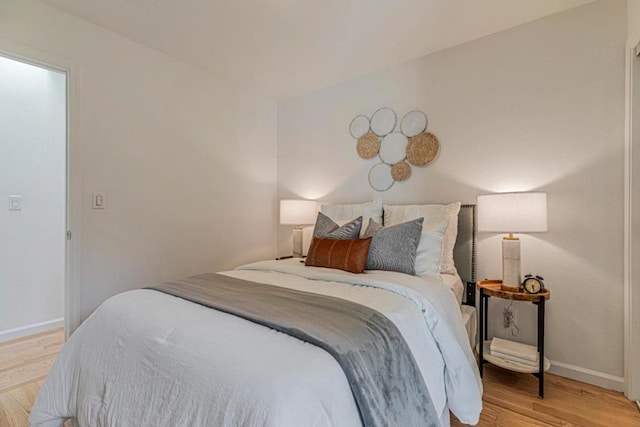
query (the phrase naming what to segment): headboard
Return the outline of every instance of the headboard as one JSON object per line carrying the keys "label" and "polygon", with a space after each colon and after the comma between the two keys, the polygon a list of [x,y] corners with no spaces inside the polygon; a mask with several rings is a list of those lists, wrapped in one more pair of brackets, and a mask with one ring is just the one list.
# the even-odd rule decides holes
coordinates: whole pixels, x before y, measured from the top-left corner
{"label": "headboard", "polygon": [[476,205],[471,204],[462,205],[458,217],[458,232],[453,254],[456,268],[465,286],[465,304],[475,306],[476,259]]}

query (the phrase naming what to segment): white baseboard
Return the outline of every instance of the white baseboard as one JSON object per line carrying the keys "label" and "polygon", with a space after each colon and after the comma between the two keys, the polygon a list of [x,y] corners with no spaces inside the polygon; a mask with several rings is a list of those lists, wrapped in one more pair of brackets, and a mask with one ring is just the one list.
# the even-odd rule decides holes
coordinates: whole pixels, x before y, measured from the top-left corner
{"label": "white baseboard", "polygon": [[624,392],[625,388],[625,382],[624,378],[585,368],[553,360],[551,360],[551,367],[549,372],[560,376],[598,386],[615,391]]}
{"label": "white baseboard", "polygon": [[0,332],[0,342],[3,342],[42,332],[53,329],[59,328],[64,326],[64,318],[60,318],[47,321],[6,330]]}

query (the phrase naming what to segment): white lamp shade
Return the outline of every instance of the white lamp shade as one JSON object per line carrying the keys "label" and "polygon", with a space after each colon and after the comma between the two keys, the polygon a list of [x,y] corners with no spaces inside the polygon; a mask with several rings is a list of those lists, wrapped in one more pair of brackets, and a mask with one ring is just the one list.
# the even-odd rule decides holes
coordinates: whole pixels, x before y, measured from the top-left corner
{"label": "white lamp shade", "polygon": [[547,200],[546,193],[540,192],[529,192],[525,193],[503,193],[478,196],[477,200],[478,218],[478,231],[491,232],[518,233],[546,232],[548,228],[547,221]]}
{"label": "white lamp shade", "polygon": [[302,225],[315,223],[317,214],[317,202],[309,200],[280,200],[280,224],[285,225]]}

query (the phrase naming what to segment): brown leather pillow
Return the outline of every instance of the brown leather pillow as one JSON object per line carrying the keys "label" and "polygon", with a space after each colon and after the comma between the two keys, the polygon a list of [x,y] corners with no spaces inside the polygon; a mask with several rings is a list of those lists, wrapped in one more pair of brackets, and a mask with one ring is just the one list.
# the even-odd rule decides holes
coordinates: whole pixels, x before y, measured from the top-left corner
{"label": "brown leather pillow", "polygon": [[313,266],[339,269],[354,273],[361,273],[364,271],[372,238],[349,240],[343,240],[316,238],[314,237],[309,250],[305,263],[306,266]]}

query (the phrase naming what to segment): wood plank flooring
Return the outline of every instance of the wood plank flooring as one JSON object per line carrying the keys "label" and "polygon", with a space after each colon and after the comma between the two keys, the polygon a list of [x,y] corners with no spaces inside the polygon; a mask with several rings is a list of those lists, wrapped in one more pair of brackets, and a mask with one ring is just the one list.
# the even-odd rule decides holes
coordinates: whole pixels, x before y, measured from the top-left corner
{"label": "wood plank flooring", "polygon": [[[574,426],[615,427],[640,426],[640,413],[634,403],[629,401],[622,394],[552,375],[546,375],[545,400],[537,399],[537,379],[530,375],[514,373],[486,364],[484,383],[484,407],[479,426],[503,426],[507,427],[530,426],[547,426],[569,427]],[[52,363],[63,344],[64,336],[62,329],[52,331],[0,344],[0,427],[27,427],[30,409]],[[452,426],[463,426],[453,416]]]}
{"label": "wood plank flooring", "polygon": [[[635,403],[628,400],[623,394],[550,374],[545,375],[545,399],[537,398],[538,388],[538,380],[533,375],[516,373],[488,364],[484,368],[484,384],[483,410],[478,426],[549,426],[568,427],[572,426],[599,427],[640,427],[640,412]],[[452,426],[464,426],[459,421],[452,419]]]}
{"label": "wood plank flooring", "polygon": [[32,404],[57,355],[64,343],[64,333],[62,328],[8,342],[0,343],[0,427],[28,426],[28,418]]}

